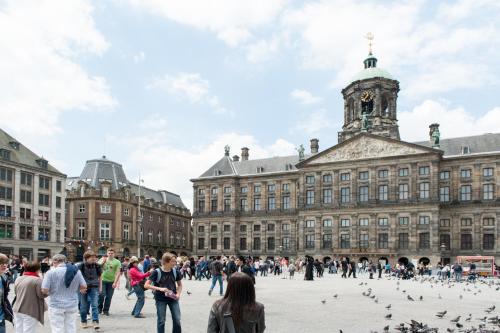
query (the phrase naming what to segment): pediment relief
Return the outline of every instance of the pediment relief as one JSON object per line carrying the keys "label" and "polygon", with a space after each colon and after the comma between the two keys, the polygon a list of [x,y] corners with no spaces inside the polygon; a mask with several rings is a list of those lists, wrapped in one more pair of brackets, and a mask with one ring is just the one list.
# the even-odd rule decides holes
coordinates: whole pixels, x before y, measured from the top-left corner
{"label": "pediment relief", "polygon": [[389,141],[387,140],[374,138],[373,136],[365,136],[363,135],[356,138],[350,142],[330,150],[306,163],[307,164],[319,164],[355,160],[379,158],[394,156],[401,156],[428,153],[431,151],[424,147],[420,148],[413,145]]}

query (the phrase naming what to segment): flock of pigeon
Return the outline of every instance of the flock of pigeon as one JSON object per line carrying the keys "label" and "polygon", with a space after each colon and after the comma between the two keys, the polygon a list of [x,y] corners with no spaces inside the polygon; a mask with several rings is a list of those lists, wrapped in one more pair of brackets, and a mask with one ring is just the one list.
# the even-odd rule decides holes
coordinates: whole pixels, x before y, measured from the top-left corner
{"label": "flock of pigeon", "polygon": [[[479,279],[474,282],[465,282],[459,283],[449,280],[442,281],[434,276],[416,277],[412,279],[413,282],[423,284],[427,283],[431,288],[436,288],[438,300],[443,298],[439,292],[437,292],[438,287],[461,289],[456,299],[446,303],[452,309],[437,312],[435,315],[438,319],[449,322],[446,332],[451,333],[500,333],[500,315],[494,314],[497,309],[496,304],[484,309],[484,316],[475,319],[472,314],[462,315],[462,314],[451,316],[450,312],[453,312],[453,306],[454,302],[463,300],[463,295],[468,294],[477,295],[482,293],[481,286],[488,288],[489,291],[496,292],[500,291],[500,280],[484,279]],[[392,305],[389,304],[384,307],[387,311],[384,317],[387,325],[380,331],[384,333],[394,332],[409,333],[435,333],[440,332],[439,328],[433,327],[429,324],[411,319],[407,322],[396,323],[395,325],[390,322],[393,316],[391,312]],[[406,299],[410,302],[424,302],[424,295],[412,296],[405,289],[400,290],[401,283],[398,278],[388,277],[387,280],[396,280],[396,291],[400,292],[406,295]],[[375,294],[372,288],[368,288],[362,292],[363,296],[377,304],[381,303],[381,299]],[[500,302],[500,292],[491,295],[492,302]],[[368,282],[361,282],[358,286],[368,286]],[[332,296],[336,299],[340,296],[336,294]],[[326,299],[322,299],[322,304],[326,304]],[[370,333],[379,333],[376,331],[370,331]],[[339,333],[345,333],[341,329]]]}

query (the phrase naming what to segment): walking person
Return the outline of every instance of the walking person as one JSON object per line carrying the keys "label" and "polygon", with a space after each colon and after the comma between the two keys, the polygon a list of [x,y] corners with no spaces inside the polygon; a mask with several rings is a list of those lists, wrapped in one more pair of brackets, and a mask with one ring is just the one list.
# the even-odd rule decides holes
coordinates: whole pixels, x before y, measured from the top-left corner
{"label": "walking person", "polygon": [[222,272],[223,266],[221,262],[221,257],[219,256],[211,263],[210,267],[212,278],[212,283],[208,293],[209,297],[211,295],[217,281],[219,284],[219,290],[220,296],[223,296],[223,285]]}
{"label": "walking person", "polygon": [[115,255],[114,249],[110,248],[107,251],[107,257],[101,258],[100,263],[102,267],[102,273],[101,277],[102,283],[102,289],[99,295],[99,301],[98,305],[99,313],[103,313],[104,315],[109,316],[109,311],[113,295],[115,289],[119,287],[119,280],[121,272],[120,273],[121,264],[119,260],[114,257]]}
{"label": "walking person", "polygon": [[9,259],[5,254],[0,253],[0,333],[6,333],[6,321],[13,322],[13,314],[11,306],[8,298],[9,288],[9,280],[5,274],[8,270],[9,266]]}
{"label": "walking person", "polygon": [[137,299],[131,314],[136,318],[146,318],[141,312],[145,302],[145,293],[144,286],[142,283],[146,278],[150,276],[151,272],[142,273],[138,268],[138,263],[139,261],[137,257],[133,256],[130,260],[128,271],[131,286],[137,297]]}
{"label": "walking person", "polygon": [[98,297],[102,290],[102,285],[101,276],[102,272],[101,268],[97,263],[97,259],[96,254],[90,250],[84,253],[84,261],[78,264],[77,266],[81,273],[87,285],[87,289],[85,293],[80,293],[80,310],[81,328],[88,328],[87,319],[87,315],[91,308],[92,316],[92,322],[94,329],[100,329],[99,322]]}
{"label": "walking person", "polygon": [[379,280],[382,276],[382,265],[380,261],[379,261],[377,265],[378,277]]}
{"label": "walking person", "polygon": [[41,268],[40,264],[37,262],[29,262],[24,265],[24,274],[17,279],[15,283],[14,288],[16,299],[13,309],[14,315],[15,333],[35,333],[37,329],[38,323],[44,324],[44,312],[48,309],[44,299],[46,295],[42,293],[42,283],[43,279],[38,274]]}
{"label": "walking person", "polygon": [[154,291],[154,295],[157,314],[157,333],[165,333],[166,312],[167,306],[169,307],[171,314],[173,324],[172,333],[181,333],[181,315],[179,301],[182,291],[182,278],[181,273],[175,270],[176,262],[176,257],[170,253],[165,253],[162,257],[162,266],[154,270],[145,284],[145,289],[150,289]]}
{"label": "walking person", "polygon": [[217,301],[213,304],[210,312],[207,333],[233,332],[244,333],[262,333],[265,329],[265,316],[264,305],[255,301],[255,288],[252,280],[247,274],[237,272],[233,274],[228,284],[224,298]]}
{"label": "walking person", "polygon": [[57,254],[52,258],[53,268],[45,274],[42,284],[42,294],[50,296],[49,303],[49,316],[52,333],[76,333],[76,325],[75,318],[78,311],[78,289],[82,294],[86,294],[86,283],[81,273],[76,266],[70,264],[66,264],[66,257],[61,254]]}

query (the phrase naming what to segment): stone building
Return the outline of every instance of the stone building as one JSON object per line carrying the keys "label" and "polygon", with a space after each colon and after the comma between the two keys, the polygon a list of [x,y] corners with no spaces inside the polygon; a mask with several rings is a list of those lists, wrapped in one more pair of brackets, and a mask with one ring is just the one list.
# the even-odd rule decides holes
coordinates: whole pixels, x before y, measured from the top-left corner
{"label": "stone building", "polygon": [[342,91],[344,99],[344,125],[338,135],[338,144],[319,152],[319,140],[311,139],[310,154],[306,155],[301,145],[298,155],[251,160],[248,147],[242,148],[241,158],[236,155],[231,158],[227,146],[225,156],[199,177],[192,180],[194,189],[193,216],[194,239],[193,252],[199,255],[223,253],[259,256],[263,257],[281,255],[291,257],[309,255],[323,259],[345,256],[358,260],[420,261],[433,263],[453,261],[457,255],[493,255],[500,264],[500,195],[500,134],[488,134],[440,140],[439,124],[429,125],[429,141],[412,143],[400,140],[397,118],[397,98],[400,84],[388,72],[377,67],[377,59],[370,53],[364,63],[364,67]]}
{"label": "stone building", "polygon": [[[107,248],[113,247],[119,257],[137,255],[138,243],[138,234],[140,234],[140,240],[141,256],[148,254],[159,258],[166,250],[179,255],[189,255],[192,247],[191,226],[191,214],[182,201],[179,195],[163,190],[153,190],[133,183],[128,180],[121,165],[104,157],[87,161],[80,177],[69,177],[66,185],[67,195],[66,208],[67,222],[67,229],[65,246],[70,258],[80,261],[85,249],[91,249],[100,255],[105,254]],[[139,197],[141,216],[139,219]]]}
{"label": "stone building", "polygon": [[64,187],[66,176],[50,165],[46,159],[34,153],[21,143],[0,128],[0,253],[22,255],[31,260],[41,258],[59,253],[63,248],[63,242],[65,221],[64,210],[65,194]]}

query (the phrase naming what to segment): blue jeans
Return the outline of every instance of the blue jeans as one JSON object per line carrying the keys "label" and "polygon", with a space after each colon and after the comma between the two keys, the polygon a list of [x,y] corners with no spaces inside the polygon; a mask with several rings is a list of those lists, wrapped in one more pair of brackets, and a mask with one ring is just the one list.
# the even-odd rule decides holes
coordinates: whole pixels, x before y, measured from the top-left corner
{"label": "blue jeans", "polygon": [[157,317],[157,333],[165,333],[166,310],[167,304],[170,309],[171,315],[173,323],[172,333],[181,333],[181,316],[179,302],[175,300],[170,300],[165,302],[163,301],[156,301]]}
{"label": "blue jeans", "polygon": [[90,306],[92,310],[92,321],[99,321],[98,302],[98,288],[88,288],[86,294],[80,294],[80,310],[81,322],[87,322],[87,314],[89,311]]}
{"label": "blue jeans", "polygon": [[137,296],[137,299],[133,310],[132,313],[135,316],[139,316],[143,307],[145,302],[145,298],[144,289],[138,284],[132,287]]}
{"label": "blue jeans", "polygon": [[217,281],[219,282],[220,291],[220,295],[223,295],[223,282],[222,275],[216,275],[218,276],[213,275],[212,278],[212,283],[210,289],[211,290],[213,290]]}
{"label": "blue jeans", "polygon": [[99,303],[98,305],[99,313],[102,312],[106,313],[110,311],[109,310],[112,298],[114,293],[113,282],[107,282],[103,281],[102,284],[102,291],[100,295],[99,293]]}
{"label": "blue jeans", "polygon": [[456,282],[461,282],[462,278],[462,273],[455,273],[455,276]]}
{"label": "blue jeans", "polygon": [[6,333],[5,322],[5,320],[1,320],[3,321],[0,321],[0,333]]}

